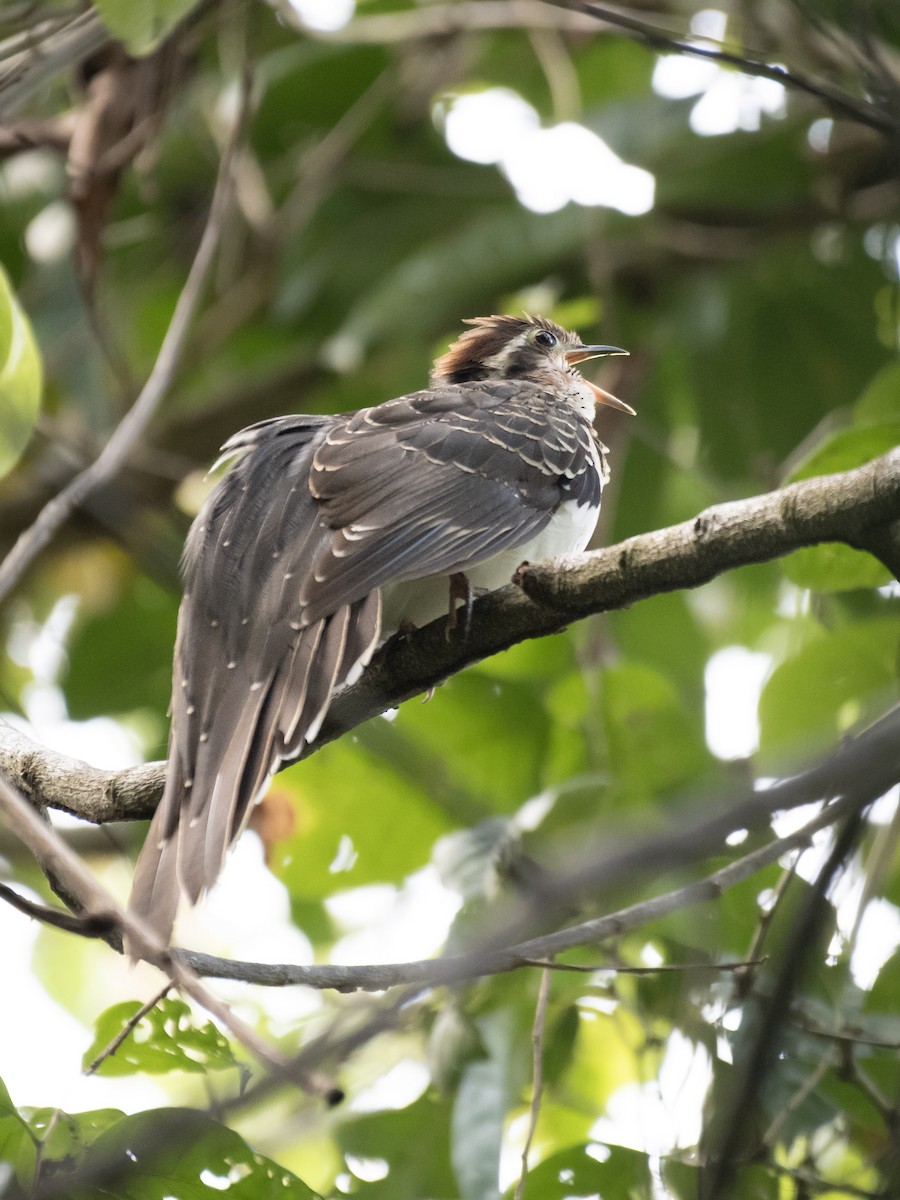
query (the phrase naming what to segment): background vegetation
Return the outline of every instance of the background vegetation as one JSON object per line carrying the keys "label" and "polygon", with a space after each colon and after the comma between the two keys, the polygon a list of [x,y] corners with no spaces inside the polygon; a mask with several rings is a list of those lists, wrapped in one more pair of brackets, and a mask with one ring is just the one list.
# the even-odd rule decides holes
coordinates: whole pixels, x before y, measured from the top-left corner
{"label": "background vegetation", "polygon": [[[863,464],[900,444],[897,275],[900,264],[900,15],[891,1],[619,4],[372,0],[333,33],[303,26],[299,4],[105,0],[93,11],[62,3],[2,7],[0,254],[7,276],[0,304],[0,552],[99,454],[150,376],[206,227],[217,252],[178,363],[145,427],[30,567],[0,611],[2,707],[39,742],[112,768],[164,757],[180,545],[220,442],[241,426],[274,414],[358,408],[418,388],[464,316],[528,309],[632,351],[603,380],[638,409],[637,420],[603,415],[612,464],[596,545],[689,520],[706,507]],[[225,916],[182,928],[183,942],[235,958],[373,963],[468,949],[497,906],[520,940],[682,889],[759,850],[767,862],[595,935],[561,956],[582,971],[521,970],[397,994],[215,985],[284,1056],[311,1046],[341,1105],[265,1075],[247,1046],[171,996],[104,1065],[75,1112],[68,1066],[41,1096],[0,1086],[0,1193],[11,1196],[334,1196],[480,1200],[521,1190],[535,1198],[896,1196],[900,1190],[900,879],[896,787],[889,741],[834,788],[855,803],[824,814],[821,771],[799,816],[750,822],[748,784],[792,774],[883,714],[897,700],[900,594],[882,557],[831,542],[724,574],[696,591],[666,591],[479,662],[387,721],[377,717],[277,777],[262,816],[268,871],[246,842]],[[89,1063],[162,978],[126,969],[107,944],[46,927],[3,970],[10,1002],[31,976],[80,1022],[69,1035]],[[575,121],[656,182],[652,199],[595,202],[607,171],[594,141],[521,140],[496,107],[470,109],[492,149],[458,157],[462,103],[492,90],[550,130]],[[105,886],[124,897],[142,826],[65,828]],[[0,1077],[22,1057],[42,1061],[51,1030],[7,1023],[0,1041]],[[28,853],[10,838],[0,845],[12,885],[49,903],[50,889]],[[588,883],[540,890],[551,863],[569,880],[575,847],[591,849]],[[725,801],[733,834],[711,843],[702,822]],[[207,225],[218,176],[231,190]],[[630,873],[614,855],[637,845]]]}

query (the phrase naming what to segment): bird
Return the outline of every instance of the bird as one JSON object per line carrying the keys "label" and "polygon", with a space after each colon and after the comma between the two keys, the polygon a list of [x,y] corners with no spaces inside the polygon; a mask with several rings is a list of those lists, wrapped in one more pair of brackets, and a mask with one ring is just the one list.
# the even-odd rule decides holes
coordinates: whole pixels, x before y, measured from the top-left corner
{"label": "bird", "polygon": [[518,564],[585,549],[596,525],[602,490],[608,479],[607,451],[592,424],[599,404],[634,414],[632,407],[583,378],[576,367],[589,359],[628,353],[616,346],[584,344],[579,336],[540,316],[492,315],[462,322],[469,326],[433,365],[429,388],[338,415],[290,415],[261,421],[232,436],[221,449],[229,468],[205,501],[188,534],[182,562],[183,590],[175,642],[169,747],[164,790],[136,866],[129,911],[168,944],[181,896],[194,905],[215,880],[271,774],[315,740],[335,692],[357,680],[379,645],[396,629],[456,612],[461,581],[467,594],[508,584]]}

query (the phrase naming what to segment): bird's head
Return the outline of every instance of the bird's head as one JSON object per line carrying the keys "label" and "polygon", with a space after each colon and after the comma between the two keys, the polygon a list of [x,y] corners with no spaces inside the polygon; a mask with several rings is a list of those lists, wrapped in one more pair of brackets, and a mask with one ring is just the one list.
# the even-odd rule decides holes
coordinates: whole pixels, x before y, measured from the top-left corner
{"label": "bird's head", "polygon": [[620,348],[604,345],[585,345],[577,334],[565,330],[544,317],[495,316],[465,320],[470,326],[433,365],[432,380],[433,384],[464,383],[491,380],[527,380],[558,388],[568,380],[582,384],[590,390],[596,402],[634,414],[634,410],[624,402],[581,377],[575,366],[592,358],[628,353]]}

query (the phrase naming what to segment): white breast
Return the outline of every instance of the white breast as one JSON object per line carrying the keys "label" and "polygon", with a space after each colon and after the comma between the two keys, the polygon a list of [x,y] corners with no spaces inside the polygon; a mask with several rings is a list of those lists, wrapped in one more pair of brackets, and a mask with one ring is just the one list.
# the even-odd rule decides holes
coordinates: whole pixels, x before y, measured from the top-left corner
{"label": "white breast", "polygon": [[587,545],[596,526],[599,509],[566,501],[558,508],[545,528],[531,541],[505,551],[465,572],[473,586],[492,590],[509,582],[516,568],[524,561],[536,562],[546,558],[583,551]]}
{"label": "white breast", "polygon": [[[567,500],[559,507],[543,530],[530,541],[503,551],[495,556],[466,570],[466,576],[473,587],[492,591],[509,583],[517,567],[524,561],[536,562],[546,558],[583,551],[588,544],[596,526],[599,509]],[[383,587],[383,614],[382,637],[387,638],[405,623],[420,627],[449,611],[449,581],[447,576],[440,575]]]}
{"label": "white breast", "polygon": [[[560,505],[544,529],[530,541],[506,550],[483,562],[466,569],[466,577],[475,589],[494,590],[511,582],[515,570],[524,561],[537,562],[547,558],[584,551],[595,531],[600,506],[580,505],[571,499]],[[420,627],[449,612],[449,581],[447,576],[442,575],[383,586],[382,641],[390,636],[405,623]],[[592,438],[589,451],[602,484],[608,479],[608,473]],[[583,384],[583,394],[568,395],[577,408],[582,403],[594,413],[595,401]]]}

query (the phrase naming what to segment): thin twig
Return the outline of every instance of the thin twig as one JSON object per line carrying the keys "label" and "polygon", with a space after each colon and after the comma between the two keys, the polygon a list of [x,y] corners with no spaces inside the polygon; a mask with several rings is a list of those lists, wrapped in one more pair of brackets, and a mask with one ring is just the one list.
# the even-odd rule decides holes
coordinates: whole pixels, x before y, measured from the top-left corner
{"label": "thin twig", "polygon": [[[796,847],[806,844],[813,834],[846,813],[848,805],[840,802],[819,814],[801,829],[744,856],[706,878],[600,917],[513,945],[490,956],[459,955],[407,963],[361,966],[264,964],[239,962],[188,951],[176,951],[200,976],[227,978],[269,986],[302,985],[345,992],[356,990],[384,990],[391,987],[420,984],[438,986],[483,975],[508,972],[539,963],[542,968],[555,955],[584,945],[597,944],[699,903],[713,901]],[[648,839],[643,842],[648,861],[653,861],[653,842]]]}
{"label": "thin twig", "polygon": [[0,814],[11,833],[25,843],[46,874],[60,881],[65,891],[73,897],[83,914],[117,928],[138,951],[139,956],[162,971],[180,989],[219,1020],[240,1043],[270,1071],[284,1081],[296,1084],[313,1094],[334,1102],[342,1095],[330,1080],[316,1073],[305,1072],[236,1016],[230,1008],[207,990],[193,971],[166,946],[149,926],[123,910],[51,827],[43,822],[35,810],[4,777],[0,774]]}
{"label": "thin twig", "polygon": [[119,1048],[132,1033],[142,1019],[166,997],[173,988],[174,984],[170,981],[150,999],[143,1004],[128,1020],[120,1031],[100,1052],[82,1072],[87,1076],[94,1074],[106,1059],[113,1056]]}
{"label": "thin twig", "polygon": [[552,975],[550,969],[545,967],[541,976],[531,1037],[532,1043],[532,1066],[533,1072],[531,1101],[528,1130],[521,1157],[521,1170],[513,1200],[521,1200],[524,1194],[529,1167],[528,1161],[538,1122],[543,1089],[543,1048],[547,1009]]}
{"label": "thin twig", "polygon": [[522,956],[521,965],[556,971],[591,974],[601,972],[619,975],[633,975],[642,976],[670,972],[706,971],[713,972],[727,972],[760,965],[768,960],[764,958],[726,962],[667,963],[654,966],[629,966],[605,963],[583,964],[572,964],[540,959],[530,959]]}
{"label": "thin twig", "polygon": [[250,105],[251,81],[249,71],[244,71],[239,108],[221,157],[208,219],[186,281],[178,299],[152,371],[134,404],[126,414],[95,461],[71,480],[41,511],[31,526],[22,533],[0,566],[0,603],[6,598],[31,564],[73,512],[94,491],[119,471],[172,386],[183,358],[189,331],[205,287],[221,236],[232,190],[231,170],[233,158],[241,137]]}
{"label": "thin twig", "polygon": [[858,842],[863,826],[862,811],[855,811],[847,817],[804,905],[784,949],[772,989],[759,1013],[740,1059],[734,1065],[734,1083],[712,1143],[701,1147],[704,1163],[698,1190],[700,1200],[714,1200],[730,1194],[744,1138],[756,1112],[759,1093],[776,1051],[778,1037],[793,998],[829,911],[827,895],[835,880],[843,871]]}
{"label": "thin twig", "polygon": [[42,905],[28,899],[5,884],[0,883],[0,898],[22,913],[51,927],[87,938],[107,938],[114,926],[108,919],[70,913],[65,910]]}
{"label": "thin twig", "polygon": [[868,126],[894,138],[898,130],[898,119],[890,112],[858,99],[838,88],[824,82],[813,80],[798,72],[778,65],[772,65],[720,48],[684,40],[635,17],[587,0],[544,0],[548,4],[567,11],[581,13],[628,32],[634,39],[655,50],[692,56],[737,68],[744,74],[774,81],[785,87],[814,97],[836,114]]}
{"label": "thin twig", "polygon": [[834,1047],[829,1047],[816,1067],[777,1113],[762,1137],[761,1144],[770,1148],[774,1146],[785,1124],[805,1100],[813,1093],[829,1070],[836,1065],[837,1059]]}

